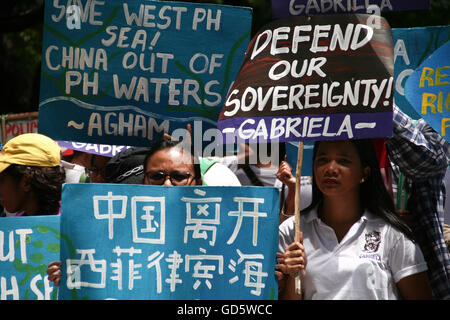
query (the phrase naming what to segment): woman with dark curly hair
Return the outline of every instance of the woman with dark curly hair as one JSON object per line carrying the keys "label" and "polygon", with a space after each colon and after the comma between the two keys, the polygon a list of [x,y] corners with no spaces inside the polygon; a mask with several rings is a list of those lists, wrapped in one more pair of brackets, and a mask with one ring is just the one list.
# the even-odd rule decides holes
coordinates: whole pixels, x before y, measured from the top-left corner
{"label": "woman with dark curly hair", "polygon": [[2,204],[6,211],[11,212],[17,212],[17,215],[54,215],[59,213],[62,185],[65,179],[64,169],[60,168],[60,160],[61,152],[60,148],[55,141],[43,135],[34,133],[20,135],[7,142],[0,153],[0,197]]}

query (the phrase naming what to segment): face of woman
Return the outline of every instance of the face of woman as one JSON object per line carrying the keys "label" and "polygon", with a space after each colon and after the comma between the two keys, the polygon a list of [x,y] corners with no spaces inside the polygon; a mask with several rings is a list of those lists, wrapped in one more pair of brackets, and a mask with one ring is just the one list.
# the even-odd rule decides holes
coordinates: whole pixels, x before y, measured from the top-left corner
{"label": "face of woman", "polygon": [[192,156],[181,149],[176,147],[169,148],[158,151],[151,156],[147,161],[146,170],[144,180],[144,184],[169,186],[184,185],[196,185],[196,180],[195,173]]}
{"label": "face of woman", "polygon": [[356,149],[350,141],[327,141],[320,143],[314,161],[314,171],[316,183],[318,187],[325,196],[347,196],[351,193],[358,193],[362,179],[366,179],[371,171],[369,167],[363,168]]}
{"label": "face of woman", "polygon": [[109,157],[97,155],[93,155],[92,163],[90,168],[91,174],[91,181],[94,183],[104,183],[105,181],[105,168],[106,164],[110,159]]}
{"label": "face of woman", "polygon": [[21,182],[17,182],[14,178],[6,173],[2,172],[0,175],[0,198],[3,206],[7,211],[12,213],[24,210],[23,209],[23,206],[26,200],[26,193]]}

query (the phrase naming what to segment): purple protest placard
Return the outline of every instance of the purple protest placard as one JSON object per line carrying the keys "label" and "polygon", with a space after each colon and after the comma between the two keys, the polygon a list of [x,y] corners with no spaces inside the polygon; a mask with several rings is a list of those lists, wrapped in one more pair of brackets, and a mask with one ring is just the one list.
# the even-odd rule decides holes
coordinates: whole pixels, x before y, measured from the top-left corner
{"label": "purple protest placard", "polygon": [[130,147],[128,146],[109,145],[103,144],[96,144],[79,142],[63,141],[57,141],[60,147],[79,151],[109,157],[113,157],[118,153]]}
{"label": "purple protest placard", "polygon": [[408,0],[329,0],[272,0],[272,14],[273,18],[285,18],[291,16],[318,14],[347,13],[378,13],[369,11],[371,6],[377,6],[381,12],[398,11],[419,10],[428,9],[430,5],[430,0],[416,0],[412,1]]}

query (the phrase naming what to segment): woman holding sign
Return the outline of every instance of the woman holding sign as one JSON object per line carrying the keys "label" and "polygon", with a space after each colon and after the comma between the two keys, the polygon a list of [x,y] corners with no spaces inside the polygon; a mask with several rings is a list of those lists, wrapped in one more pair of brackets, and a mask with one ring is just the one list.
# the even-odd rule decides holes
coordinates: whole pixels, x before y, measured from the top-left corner
{"label": "woman holding sign", "polygon": [[[412,239],[412,232],[396,215],[394,206],[384,186],[373,146],[371,140],[349,140],[316,142],[313,155],[313,197],[311,205],[303,211],[302,228],[303,243],[294,242],[294,218],[289,218],[280,225],[279,251],[277,270],[280,286],[280,299],[300,298],[295,292],[294,278],[301,270],[303,299],[428,299],[432,297],[426,274],[427,266],[419,247]],[[290,179],[287,174],[283,179]]]}

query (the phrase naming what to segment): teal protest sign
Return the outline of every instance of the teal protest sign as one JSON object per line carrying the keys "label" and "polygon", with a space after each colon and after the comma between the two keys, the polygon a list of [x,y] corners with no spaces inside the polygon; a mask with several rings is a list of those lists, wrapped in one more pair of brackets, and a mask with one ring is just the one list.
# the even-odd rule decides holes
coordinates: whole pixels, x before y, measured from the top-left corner
{"label": "teal protest sign", "polygon": [[426,59],[420,66],[408,79],[406,83],[406,97],[419,115],[443,137],[448,141],[450,141],[449,137],[450,133],[447,131],[450,126],[450,42],[447,42]]}
{"label": "teal protest sign", "polygon": [[[309,141],[304,143],[302,166],[302,176],[313,176],[313,154],[314,142]],[[299,142],[286,142],[286,160],[292,168],[292,173],[295,177],[296,171],[296,166],[298,159],[298,148]]]}
{"label": "teal protest sign", "polygon": [[61,243],[62,277],[60,287],[60,299],[254,299],[277,299],[277,284],[274,272],[278,242],[278,216],[279,207],[278,192],[273,187],[170,187],[139,185],[100,184],[65,184],[63,188],[61,229],[71,242]]}
{"label": "teal protest sign", "polygon": [[251,9],[240,7],[165,1],[129,1],[119,0],[97,1],[83,0],[77,1],[47,0],[45,4],[39,111],[39,132],[61,141],[73,141],[120,145],[147,146],[162,136],[197,120],[202,121],[202,129],[215,128],[220,109],[228,89],[237,74],[250,38],[251,26]]}
{"label": "teal protest sign", "polygon": [[48,264],[53,261],[59,261],[60,257],[60,234],[59,232],[60,216],[36,216],[34,217],[20,217],[2,218],[0,222],[0,300],[53,300],[57,298],[57,291],[49,281],[46,272]]}
{"label": "teal protest sign", "polygon": [[450,26],[437,26],[410,28],[393,28],[392,32],[394,40],[394,69],[395,87],[394,100],[397,106],[404,112],[414,119],[419,119],[421,116],[410,103],[406,97],[405,92],[405,88],[406,82],[411,74],[436,50],[450,39]]}

